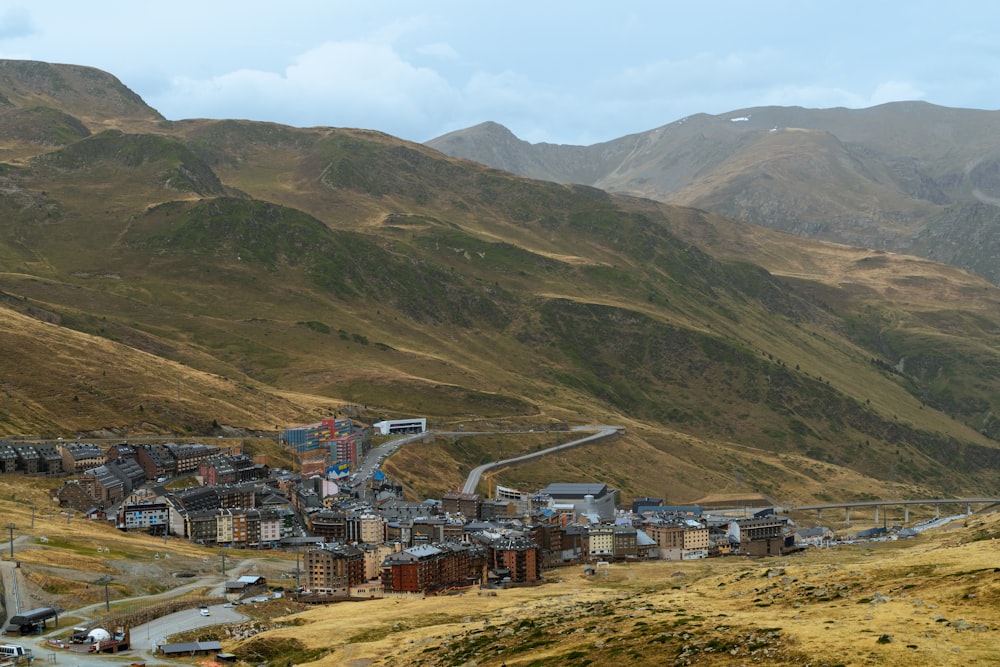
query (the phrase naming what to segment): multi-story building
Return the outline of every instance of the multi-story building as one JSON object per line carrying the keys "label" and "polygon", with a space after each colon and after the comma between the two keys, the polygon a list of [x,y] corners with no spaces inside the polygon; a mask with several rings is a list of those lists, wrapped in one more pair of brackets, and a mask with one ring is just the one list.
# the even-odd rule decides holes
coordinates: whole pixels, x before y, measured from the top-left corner
{"label": "multi-story building", "polygon": [[709,530],[707,526],[692,519],[677,515],[654,515],[647,518],[644,524],[644,531],[656,544],[656,553],[659,559],[666,560],[677,560],[706,557],[709,549]]}
{"label": "multi-story building", "polygon": [[218,534],[216,514],[215,510],[199,510],[185,512],[183,516],[185,521],[184,528],[184,535],[192,542],[199,544],[212,545],[216,544]]}
{"label": "multi-story building", "polygon": [[259,511],[259,539],[261,545],[272,545],[278,543],[283,536],[281,511],[274,509],[263,509]]}
{"label": "multi-story building", "polygon": [[213,455],[199,464],[199,473],[205,485],[219,485],[240,484],[257,480],[260,472],[266,472],[266,466],[257,466],[251,458],[244,454],[236,454],[232,455]]}
{"label": "multi-story building", "polygon": [[110,446],[106,454],[109,459],[124,458],[137,459],[137,448],[133,445],[126,443],[118,443]]}
{"label": "multi-story building", "polygon": [[62,457],[62,469],[69,473],[80,473],[104,465],[107,461],[105,453],[98,445],[92,443],[74,442],[59,445],[58,449]]}
{"label": "multi-story building", "polygon": [[366,581],[380,579],[381,575],[381,567],[387,556],[399,550],[399,544],[393,545],[381,543],[362,543],[356,545],[363,553],[365,566],[364,575]]}
{"label": "multi-story building", "polygon": [[445,546],[437,545],[418,545],[387,556],[382,565],[382,582],[386,592],[421,592],[442,590],[451,587],[468,585],[480,580],[480,574],[484,560],[483,552],[474,545]]}
{"label": "multi-story building", "polygon": [[223,485],[214,487],[215,491],[220,507],[232,509],[253,509],[256,505],[257,490],[256,485],[249,483],[234,485]]}
{"label": "multi-story building", "polygon": [[595,560],[604,561],[613,559],[615,551],[615,537],[614,526],[610,524],[596,524],[587,527],[587,555],[590,560]]}
{"label": "multi-story building", "polygon": [[348,596],[351,588],[365,582],[365,561],[363,552],[355,546],[331,542],[306,552],[304,558],[305,579],[304,586],[314,592],[344,596]]}
{"label": "multi-story building", "polygon": [[13,446],[17,455],[17,468],[24,473],[29,475],[38,474],[42,472],[40,464],[40,457],[37,451],[33,445],[25,443],[15,443]]}
{"label": "multi-story building", "polygon": [[12,444],[8,441],[4,440],[0,440],[0,472],[5,473],[12,473],[16,471],[18,458],[17,452]]}
{"label": "multi-story building", "polygon": [[638,558],[637,530],[631,525],[616,524],[614,527],[614,560],[634,560]]}
{"label": "multi-story building", "polygon": [[360,533],[360,543],[369,544],[380,544],[386,540],[385,522],[379,514],[371,513],[361,513],[358,518]]}
{"label": "multi-story building", "polygon": [[58,448],[54,445],[49,443],[40,443],[35,445],[35,449],[39,456],[39,471],[48,475],[59,475],[63,473],[63,460],[62,455]]}
{"label": "multi-story building", "polygon": [[229,545],[233,544],[234,530],[233,510],[221,508],[215,511],[216,525],[216,530],[215,543],[222,545]]}
{"label": "multi-story building", "polygon": [[177,475],[177,462],[170,450],[162,444],[154,443],[141,445],[136,448],[136,459],[146,474],[147,479],[156,479]]}
{"label": "multi-story building", "polygon": [[105,466],[117,477],[122,480],[126,495],[139,488],[147,481],[144,470],[139,465],[137,461],[133,458],[118,457],[120,458],[110,459]]}
{"label": "multi-story building", "polygon": [[180,475],[198,471],[201,463],[220,452],[217,447],[207,445],[199,443],[194,443],[181,445],[174,443],[167,443],[163,446],[170,451],[176,463],[176,470],[175,474]]}
{"label": "multi-story building", "polygon": [[332,438],[328,443],[331,461],[344,462],[349,463],[352,467],[355,466],[363,454],[362,438],[360,434],[351,434]]}
{"label": "multi-story building", "polygon": [[480,508],[482,500],[478,493],[469,494],[458,492],[447,492],[442,498],[442,511],[453,515],[460,514],[469,520],[474,520],[480,517]]}
{"label": "multi-story building", "polygon": [[119,528],[128,531],[143,531],[155,535],[164,535],[169,534],[169,509],[166,503],[153,501],[141,501],[131,503],[127,502],[122,504],[119,514],[118,521]]}
{"label": "multi-story building", "polygon": [[[740,553],[752,556],[763,556],[780,555],[786,547],[784,532],[787,525],[787,518],[775,515],[736,520],[739,527],[740,545]],[[794,542],[790,536],[789,540]]]}
{"label": "multi-story building", "polygon": [[340,511],[321,511],[309,514],[307,519],[310,532],[315,536],[321,537],[327,542],[347,542],[347,526],[348,522],[347,513]]}
{"label": "multi-story building", "polygon": [[123,481],[113,473],[107,465],[102,465],[88,470],[80,476],[79,483],[97,502],[98,506],[102,508],[109,508],[123,499],[126,494],[126,490]]}
{"label": "multi-story building", "polygon": [[512,583],[532,583],[541,580],[541,561],[539,545],[526,537],[503,537],[488,543],[488,557],[490,568],[498,574],[505,573],[501,579],[508,579]]}
{"label": "multi-story building", "polygon": [[186,489],[171,494],[181,508],[188,512],[208,510],[213,510],[222,506],[219,497],[217,487],[203,487],[205,486]]}

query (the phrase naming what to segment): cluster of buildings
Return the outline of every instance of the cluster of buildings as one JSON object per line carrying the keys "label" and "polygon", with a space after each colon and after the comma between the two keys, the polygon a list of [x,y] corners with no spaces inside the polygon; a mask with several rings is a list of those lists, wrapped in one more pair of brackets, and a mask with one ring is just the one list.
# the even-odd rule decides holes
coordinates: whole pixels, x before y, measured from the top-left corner
{"label": "cluster of buildings", "polygon": [[[363,597],[403,594],[432,594],[473,585],[533,584],[541,581],[543,569],[571,564],[658,559],[677,560],[736,554],[763,556],[784,553],[793,547],[786,518],[769,514],[736,518],[706,514],[697,506],[667,507],[657,498],[638,498],[629,509],[619,507],[616,491],[601,483],[554,483],[531,494],[500,486],[491,499],[455,491],[420,503],[404,499],[402,489],[378,470],[357,487],[349,475],[370,446],[370,435],[347,420],[328,420],[284,431],[283,442],[304,463],[300,473],[269,469],[268,462],[206,444],[116,444],[106,449],[84,442],[42,447],[35,452],[57,452],[61,474],[75,474],[56,493],[60,506],[72,508],[92,519],[105,519],[123,530],[183,538],[201,544],[220,547],[296,549],[298,587],[317,595]],[[399,429],[425,429],[427,424],[411,420],[396,423]],[[188,483],[164,485],[180,476]],[[393,423],[382,422],[377,430],[389,429]]]}

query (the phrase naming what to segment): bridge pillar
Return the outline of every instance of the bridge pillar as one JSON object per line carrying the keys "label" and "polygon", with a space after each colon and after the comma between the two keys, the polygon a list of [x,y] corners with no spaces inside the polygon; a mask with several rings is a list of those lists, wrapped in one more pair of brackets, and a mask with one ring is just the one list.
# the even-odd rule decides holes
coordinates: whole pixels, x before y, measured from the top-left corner
{"label": "bridge pillar", "polygon": [[846,526],[849,527],[850,525],[850,507],[845,507],[845,518]]}
{"label": "bridge pillar", "polygon": [[967,506],[967,515],[971,515],[972,513],[971,507],[971,503],[968,503]]}
{"label": "bridge pillar", "polygon": [[904,524],[909,524],[910,521],[909,516],[909,504],[904,504]]}
{"label": "bridge pillar", "polygon": [[822,508],[821,508],[817,510],[818,512],[818,520],[822,521]]}
{"label": "bridge pillar", "polygon": [[876,525],[879,523],[879,519],[880,507],[879,505],[874,505],[874,522]]}
{"label": "bridge pillar", "polygon": [[940,507],[939,503],[935,503],[935,519],[939,519],[940,517]]}

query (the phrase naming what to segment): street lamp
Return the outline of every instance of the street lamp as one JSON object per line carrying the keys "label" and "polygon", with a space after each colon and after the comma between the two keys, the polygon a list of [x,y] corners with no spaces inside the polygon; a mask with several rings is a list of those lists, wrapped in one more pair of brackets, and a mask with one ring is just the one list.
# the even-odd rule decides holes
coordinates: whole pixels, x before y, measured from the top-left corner
{"label": "street lamp", "polygon": [[10,553],[10,559],[13,560],[14,558],[14,541],[13,532],[16,526],[12,523],[8,523],[7,527],[10,533],[9,543]]}
{"label": "street lamp", "polygon": [[113,577],[106,575],[97,579],[95,583],[103,584],[105,588],[105,592],[106,612],[110,614],[109,590],[108,586],[111,581],[113,581]]}

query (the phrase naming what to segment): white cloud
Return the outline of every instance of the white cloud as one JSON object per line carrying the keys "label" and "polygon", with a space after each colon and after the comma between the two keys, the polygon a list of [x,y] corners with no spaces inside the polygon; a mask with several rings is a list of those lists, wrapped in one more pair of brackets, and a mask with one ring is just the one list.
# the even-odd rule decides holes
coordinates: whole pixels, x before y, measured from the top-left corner
{"label": "white cloud", "polygon": [[455,60],[459,58],[458,52],[446,43],[437,43],[424,45],[416,48],[415,52],[421,55],[430,56],[444,59]]}
{"label": "white cloud", "polygon": [[193,116],[244,118],[250,109],[257,119],[282,119],[285,123],[302,126],[330,125],[374,128],[393,133],[401,132],[444,113],[458,95],[442,77],[432,70],[407,64],[389,45],[369,42],[328,42],[299,56],[281,72],[241,70],[204,80],[187,78],[174,80],[170,88],[160,93],[151,103],[169,118],[176,118],[176,110]]}
{"label": "white cloud", "polygon": [[0,39],[9,39],[26,37],[37,32],[33,24],[31,17],[26,9],[22,7],[13,7],[5,10],[0,16]]}

